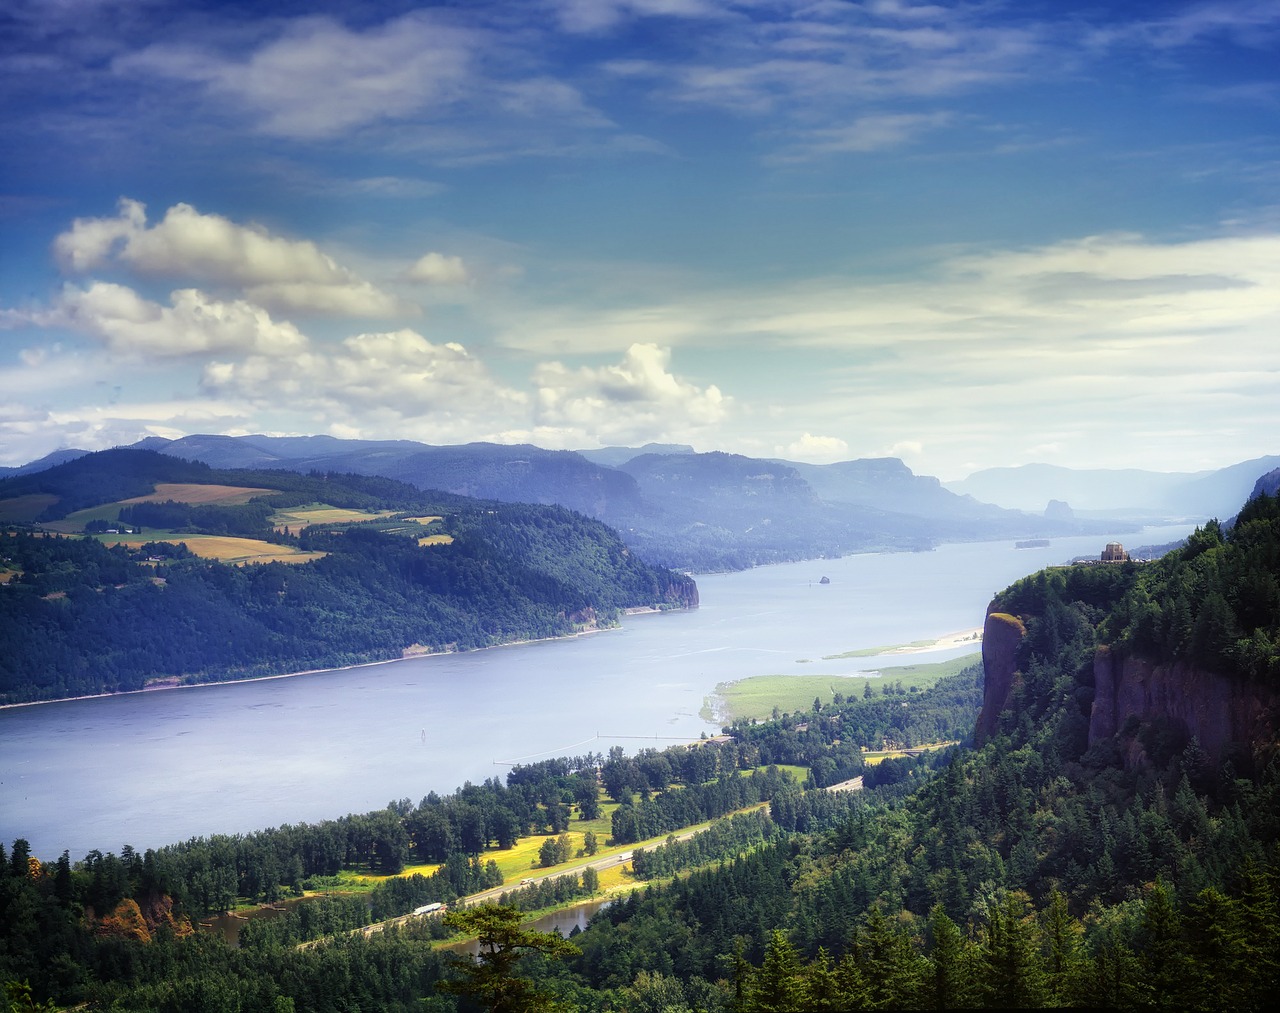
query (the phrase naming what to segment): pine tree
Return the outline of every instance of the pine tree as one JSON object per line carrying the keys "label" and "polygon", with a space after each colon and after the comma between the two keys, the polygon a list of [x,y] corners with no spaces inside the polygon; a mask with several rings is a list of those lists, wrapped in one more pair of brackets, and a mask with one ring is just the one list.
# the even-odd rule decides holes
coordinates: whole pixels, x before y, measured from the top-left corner
{"label": "pine tree", "polygon": [[774,929],[771,934],[762,965],[752,977],[745,1004],[741,1007],[745,1013],[783,1013],[807,1008],[807,994],[799,954],[784,932]]}
{"label": "pine tree", "polygon": [[580,949],[557,934],[521,929],[520,924],[524,914],[515,908],[490,905],[483,905],[448,912],[443,921],[452,929],[477,937],[479,944],[478,959],[456,958],[451,962],[458,977],[439,983],[440,990],[472,998],[493,1013],[535,1013],[554,1010],[558,1005],[549,994],[537,988],[531,980],[515,975],[515,965],[527,953],[539,953],[549,957],[581,955]]}
{"label": "pine tree", "polygon": [[947,915],[941,905],[936,905],[930,915],[930,931],[933,943],[929,958],[931,967],[926,995],[932,1009],[964,1009],[977,1005],[977,992],[966,942],[959,928]]}

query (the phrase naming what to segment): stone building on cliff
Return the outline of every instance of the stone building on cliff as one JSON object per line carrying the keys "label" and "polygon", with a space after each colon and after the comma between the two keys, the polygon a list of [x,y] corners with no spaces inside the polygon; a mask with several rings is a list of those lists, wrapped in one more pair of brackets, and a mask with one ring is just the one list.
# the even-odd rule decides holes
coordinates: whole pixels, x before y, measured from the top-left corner
{"label": "stone building on cliff", "polygon": [[1115,542],[1109,542],[1105,547],[1099,560],[1103,563],[1122,562],[1128,562],[1130,558],[1129,554],[1125,551],[1121,543]]}

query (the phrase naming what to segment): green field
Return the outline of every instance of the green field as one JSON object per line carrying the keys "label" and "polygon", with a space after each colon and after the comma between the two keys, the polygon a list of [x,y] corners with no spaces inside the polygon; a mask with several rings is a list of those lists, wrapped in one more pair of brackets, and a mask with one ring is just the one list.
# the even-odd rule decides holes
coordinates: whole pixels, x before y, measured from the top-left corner
{"label": "green field", "polygon": [[943,678],[957,673],[975,662],[975,656],[971,654],[941,662],[909,664],[884,668],[864,676],[805,675],[801,676],[773,675],[757,676],[717,685],[715,693],[704,701],[702,716],[707,720],[717,720],[728,723],[738,719],[768,719],[776,708],[782,713],[810,710],[816,697],[825,705],[831,703],[837,692],[846,697],[862,695],[867,685],[878,687],[888,682],[901,682],[904,689],[916,688],[922,690]]}

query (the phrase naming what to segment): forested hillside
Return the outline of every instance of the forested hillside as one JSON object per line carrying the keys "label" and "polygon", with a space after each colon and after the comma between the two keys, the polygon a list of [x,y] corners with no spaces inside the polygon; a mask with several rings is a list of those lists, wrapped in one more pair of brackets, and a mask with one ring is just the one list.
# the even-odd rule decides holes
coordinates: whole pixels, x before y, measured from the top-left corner
{"label": "forested hillside", "polygon": [[[236,506],[164,501],[123,504],[81,527],[142,526],[144,542],[134,548],[13,524],[0,540],[0,702],[9,703],[142,688],[155,680],[214,681],[396,658],[408,651],[469,649],[522,639],[560,636],[611,622],[628,607],[677,607],[697,604],[696,587],[691,579],[643,564],[605,526],[559,507],[487,504],[443,494],[432,496],[388,479],[278,472],[223,472],[138,450],[91,455],[45,472],[0,482],[0,503],[36,504],[41,520],[53,523],[90,508],[152,493],[158,483],[214,488],[257,488],[266,493]],[[232,566],[187,550],[203,534],[258,539],[311,561]],[[295,531],[271,521],[276,511],[311,503],[371,512],[368,519],[312,524]]]}

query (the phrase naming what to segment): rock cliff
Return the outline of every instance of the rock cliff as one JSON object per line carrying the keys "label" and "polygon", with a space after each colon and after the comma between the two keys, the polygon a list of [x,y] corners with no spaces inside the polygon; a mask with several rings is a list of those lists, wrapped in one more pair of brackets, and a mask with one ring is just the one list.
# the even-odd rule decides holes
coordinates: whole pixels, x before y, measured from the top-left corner
{"label": "rock cliff", "polygon": [[998,727],[998,720],[1018,676],[1016,657],[1018,646],[1026,631],[1023,622],[1015,616],[995,610],[993,602],[985,618],[982,646],[984,670],[984,699],[975,730],[975,741],[980,744],[992,736]]}
{"label": "rock cliff", "polygon": [[[1097,651],[1094,661],[1095,694],[1090,717],[1089,743],[1118,734],[1132,718],[1144,724],[1163,721],[1193,738],[1217,762],[1238,751],[1256,755],[1274,752],[1280,733],[1280,701],[1273,687],[1200,669],[1184,663],[1158,664],[1103,647]],[[1142,747],[1135,738],[1126,757],[1130,765],[1143,763]]]}
{"label": "rock cliff", "polygon": [[[1089,746],[1136,727],[1162,725],[1189,741],[1194,737],[1215,762],[1243,752],[1260,759],[1280,749],[1280,689],[1194,667],[1185,663],[1159,664],[1103,646],[1095,654],[1093,664],[1094,695],[1090,715],[1088,739]],[[1017,666],[1018,647],[1026,629],[1020,618],[995,610],[994,602],[985,622],[983,639],[984,697],[974,736],[979,745],[995,734],[1000,716],[1021,676]],[[1126,744],[1125,763],[1139,766],[1147,760],[1141,736],[1131,736]]]}

